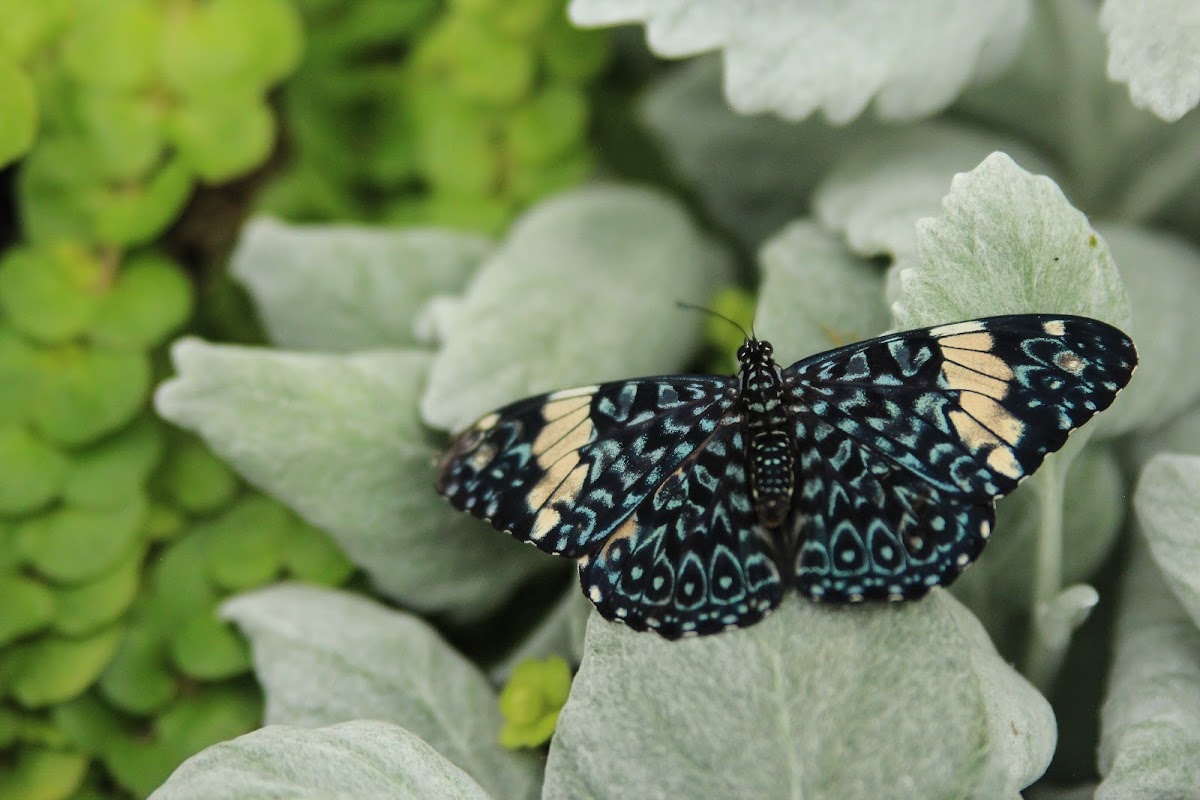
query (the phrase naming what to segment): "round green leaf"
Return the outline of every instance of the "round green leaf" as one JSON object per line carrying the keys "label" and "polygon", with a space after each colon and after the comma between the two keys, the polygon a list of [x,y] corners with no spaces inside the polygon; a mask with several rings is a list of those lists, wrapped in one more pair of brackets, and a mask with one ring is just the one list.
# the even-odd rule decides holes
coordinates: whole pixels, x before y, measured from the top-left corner
{"label": "round green leaf", "polygon": [[147,86],[154,78],[157,67],[157,46],[162,34],[164,6],[143,0],[108,0],[86,4],[86,13],[80,13],[63,42],[61,55],[63,67],[76,82],[113,89]]}
{"label": "round green leaf", "polygon": [[68,446],[87,444],[128,424],[144,406],[150,386],[150,364],[145,354],[104,348],[84,348],[71,346],[45,352],[43,359],[43,376],[40,395],[33,411],[34,425],[50,440]]}
{"label": "round green leaf", "polygon": [[100,754],[107,745],[122,730],[122,721],[116,711],[99,699],[94,691],[90,691],[64,703],[56,704],[50,711],[50,716],[53,723],[64,734],[71,745],[94,757]]}
{"label": "round green leaf", "polygon": [[11,249],[0,262],[0,307],[20,332],[36,340],[55,343],[69,340],[81,334],[96,312],[109,281],[105,266],[81,247],[65,243],[52,247]]}
{"label": "round green leaf", "polygon": [[207,575],[203,539],[205,538],[203,529],[194,529],[169,546],[153,564],[151,576],[152,591],[143,609],[147,624],[155,628],[164,639],[197,612],[214,608],[217,602],[217,593]]}
{"label": "round green leaf", "polygon": [[542,60],[547,70],[554,78],[573,84],[581,84],[593,78],[608,64],[611,53],[610,38],[607,32],[581,29],[572,25],[563,10],[556,10],[551,16],[550,21],[540,43]]}
{"label": "round green leaf", "polygon": [[55,629],[62,634],[73,636],[84,634],[120,618],[132,603],[137,592],[143,560],[143,548],[133,548],[118,566],[106,573],[89,581],[58,588],[55,593],[57,604],[54,622]]}
{"label": "round green leaf", "polygon": [[148,506],[143,526],[144,531],[148,539],[152,541],[166,541],[176,538],[182,531],[188,522],[186,516],[170,505],[152,498]]}
{"label": "round green leaf", "polygon": [[284,548],[284,566],[290,576],[302,581],[330,586],[342,585],[353,573],[355,567],[329,535],[313,526],[297,519],[290,529]]}
{"label": "round green leaf", "polygon": [[115,625],[78,638],[44,636],[29,644],[20,647],[18,655],[19,670],[12,680],[11,693],[18,703],[28,708],[38,708],[68,700],[79,694],[92,684],[112,657],[121,639],[122,630],[120,625]]}
{"label": "round green leaf", "polygon": [[238,489],[238,480],[229,468],[198,440],[191,438],[178,440],[169,451],[160,475],[167,493],[182,509],[197,514],[209,513],[222,507],[232,500]]}
{"label": "round green leaf", "polygon": [[37,131],[39,112],[36,91],[31,77],[25,72],[6,60],[0,60],[0,119],[5,121],[0,127],[0,167],[20,156],[32,146]]}
{"label": "round green leaf", "polygon": [[0,646],[6,645],[14,640],[45,628],[53,620],[55,609],[55,596],[44,584],[21,575],[4,573],[0,577],[0,597],[4,598],[0,605]]}
{"label": "round green leaf", "polygon": [[282,567],[282,552],[285,540],[291,526],[290,515],[281,505],[263,496],[250,496],[240,502],[232,509],[207,525],[208,533],[205,544],[205,550],[208,572],[216,586],[235,591],[257,587],[269,581],[279,573]]}
{"label": "round green leaf", "polygon": [[87,510],[64,508],[51,511],[20,524],[17,533],[17,545],[24,559],[43,575],[57,582],[74,583],[94,578],[114,568],[136,545],[145,502],[139,498],[119,510]]}
{"label": "round green leaf", "polygon": [[292,70],[300,55],[302,31],[296,10],[285,0],[211,0],[207,3],[182,5],[168,19],[161,46],[163,77],[169,86],[188,98],[206,95],[217,96],[232,90],[255,95]]}
{"label": "round green leaf", "polygon": [[0,461],[5,477],[0,482],[0,513],[14,516],[31,512],[44,506],[59,495],[63,488],[68,466],[66,456],[22,427],[0,427]]}
{"label": "round green leaf", "polygon": [[234,677],[250,670],[251,662],[248,645],[236,632],[230,624],[221,622],[212,610],[195,614],[170,636],[169,650],[174,663],[183,674],[193,679],[205,681],[216,681]]}
{"label": "round green leaf", "polygon": [[57,800],[71,796],[83,781],[89,765],[89,759],[81,754],[37,747],[24,747],[18,749],[12,762],[0,774],[0,796],[17,800]]}
{"label": "round green leaf", "polygon": [[220,183],[248,172],[262,163],[271,152],[275,139],[275,117],[258,95],[204,95],[188,101],[175,108],[166,121],[166,130],[178,153],[196,175],[206,183]]}
{"label": "round green leaf", "polygon": [[37,392],[41,376],[38,366],[35,350],[8,325],[0,323],[0,424],[19,423],[25,422]]}
{"label": "round green leaf", "polygon": [[91,218],[89,232],[102,242],[120,245],[134,245],[143,243],[155,238],[178,217],[190,195],[193,187],[193,174],[186,161],[177,155],[137,184],[123,182],[118,185],[98,187],[90,201],[88,212]]}
{"label": "round green leaf", "polygon": [[131,498],[141,495],[149,475],[162,458],[165,445],[162,424],[150,415],[143,415],[125,430],[79,453],[74,459],[63,489],[63,500],[72,506],[100,509],[124,506]]}
{"label": "round green leaf", "polygon": [[81,133],[102,175],[109,180],[117,181],[140,182],[146,174],[151,173],[163,156],[165,142],[162,130],[162,107],[155,99],[142,93],[95,90],[82,93],[78,100],[78,114]]}
{"label": "round green leaf", "polygon": [[88,331],[89,338],[97,342],[113,346],[148,348],[159,345],[168,334],[185,323],[192,310],[192,287],[182,268],[166,258],[153,254],[145,254],[131,259],[122,267],[110,292],[98,309]]}
{"label": "round green leaf", "polygon": [[150,715],[161,711],[177,694],[178,682],[168,663],[165,642],[158,632],[144,625],[135,623],[128,628],[113,658],[99,678],[98,687],[104,698],[121,710],[136,715]]}
{"label": "round green leaf", "polygon": [[585,138],[588,121],[588,103],[580,89],[563,85],[553,85],[543,89],[506,116],[507,145],[512,158],[521,164],[534,165],[546,164],[581,146]]}

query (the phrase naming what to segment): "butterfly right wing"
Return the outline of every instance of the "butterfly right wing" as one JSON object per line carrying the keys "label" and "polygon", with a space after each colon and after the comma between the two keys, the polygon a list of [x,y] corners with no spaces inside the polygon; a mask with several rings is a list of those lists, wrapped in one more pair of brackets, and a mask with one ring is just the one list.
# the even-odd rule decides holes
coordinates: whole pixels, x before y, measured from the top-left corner
{"label": "butterfly right wing", "polygon": [[437,488],[453,505],[551,553],[578,558],[596,549],[717,427],[733,410],[736,399],[736,379],[717,376],[678,376],[621,381],[561,391],[522,400],[487,415],[454,438],[441,465]]}

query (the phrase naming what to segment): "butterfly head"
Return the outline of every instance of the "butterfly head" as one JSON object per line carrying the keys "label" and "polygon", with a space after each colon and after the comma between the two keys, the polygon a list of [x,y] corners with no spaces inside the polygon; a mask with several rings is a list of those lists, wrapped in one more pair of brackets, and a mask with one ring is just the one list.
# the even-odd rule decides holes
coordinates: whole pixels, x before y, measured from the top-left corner
{"label": "butterfly head", "polygon": [[737,358],[742,369],[754,367],[774,367],[773,348],[769,341],[748,338],[741,346],[737,352]]}

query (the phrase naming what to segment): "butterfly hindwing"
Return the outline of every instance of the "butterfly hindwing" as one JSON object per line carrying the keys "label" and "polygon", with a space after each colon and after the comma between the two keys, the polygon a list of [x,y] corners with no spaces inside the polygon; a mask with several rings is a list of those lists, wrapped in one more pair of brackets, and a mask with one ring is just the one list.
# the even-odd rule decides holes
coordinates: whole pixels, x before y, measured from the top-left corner
{"label": "butterfly hindwing", "polygon": [[659,485],[613,533],[598,551],[580,561],[581,587],[603,616],[641,630],[651,629],[669,639],[690,635],[701,635],[755,623],[779,603],[784,587],[777,564],[776,540],[759,523],[749,491],[742,426],[735,424],[721,426]]}
{"label": "butterfly hindwing", "polygon": [[948,583],[977,556],[992,528],[992,500],[1007,493],[1064,443],[1069,432],[1109,405],[1129,379],[1137,358],[1127,336],[1107,324],[1086,318],[1042,315],[988,318],[885,336],[805,359],[784,370],[799,467],[793,503],[797,582],[802,593],[834,600],[913,597],[940,583]]}
{"label": "butterfly hindwing", "polygon": [[736,401],[735,380],[725,376],[680,376],[615,382],[545,394],[514,403],[486,416],[456,437],[441,465],[437,488],[452,504],[548,552],[577,558],[595,549],[715,428]]}

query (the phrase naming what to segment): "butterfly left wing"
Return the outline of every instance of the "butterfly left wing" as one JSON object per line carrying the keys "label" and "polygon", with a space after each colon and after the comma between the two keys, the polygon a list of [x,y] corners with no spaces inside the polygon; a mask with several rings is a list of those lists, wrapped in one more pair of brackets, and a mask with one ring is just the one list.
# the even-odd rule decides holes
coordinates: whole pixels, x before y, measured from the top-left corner
{"label": "butterfly left wing", "polygon": [[1111,404],[1130,377],[1138,359],[1132,343],[1119,329],[1089,318],[1047,315],[1016,315],[963,322],[879,337],[805,359],[783,370],[797,453],[797,477],[788,531],[793,538],[795,578],[803,594],[834,600],[914,597],[939,583],[947,584],[977,556],[991,530],[993,500],[1006,494],[1065,443],[1068,433]]}
{"label": "butterfly left wing", "polygon": [[624,623],[638,630],[652,630],[668,639],[713,633],[754,624],[779,604],[784,589],[779,566],[781,556],[779,539],[760,525],[750,494],[742,427],[735,423],[721,425],[636,507],[595,553],[580,560],[579,572],[583,591],[605,618]]}
{"label": "butterfly left wing", "polygon": [[441,466],[436,489],[454,505],[548,552],[576,558],[595,550],[666,477],[704,441],[730,413],[737,398],[734,378],[698,375],[636,379],[565,390],[521,400],[487,415],[453,439]]}

